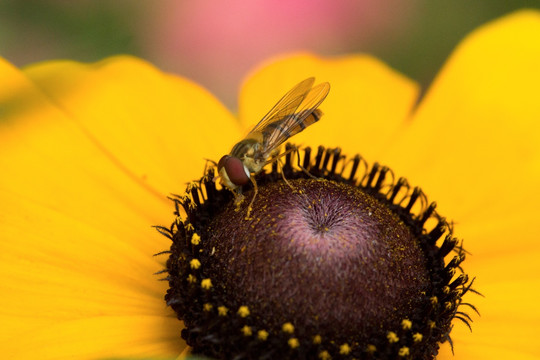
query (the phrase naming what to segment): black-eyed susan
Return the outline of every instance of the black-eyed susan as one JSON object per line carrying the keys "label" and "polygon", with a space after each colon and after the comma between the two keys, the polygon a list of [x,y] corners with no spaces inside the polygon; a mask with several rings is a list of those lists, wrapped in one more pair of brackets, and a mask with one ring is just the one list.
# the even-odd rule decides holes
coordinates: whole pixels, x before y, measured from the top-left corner
{"label": "black-eyed susan", "polygon": [[[0,348],[5,358],[60,358],[177,357],[186,347],[180,337],[182,325],[163,300],[168,285],[151,274],[162,270],[165,259],[151,255],[170,248],[170,240],[156,234],[151,225],[170,225],[172,204],[166,196],[181,192],[187,182],[200,178],[206,159],[218,159],[275,103],[275,98],[299,81],[312,75],[332,84],[332,91],[324,103],[325,118],[294,140],[299,144],[341,148],[348,155],[359,153],[372,164],[376,162],[390,166],[394,173],[421,187],[437,205],[437,211],[449,219],[468,252],[464,270],[476,277],[475,286],[485,295],[471,300],[483,314],[473,322],[473,332],[457,320],[451,332],[456,359],[535,358],[540,354],[536,339],[540,314],[537,306],[540,284],[538,232],[534,226],[539,217],[540,143],[538,88],[540,81],[540,14],[528,10],[482,27],[462,43],[418,105],[418,85],[366,55],[323,60],[305,54],[286,58],[260,69],[247,80],[240,97],[239,116],[241,124],[209,94],[191,82],[159,72],[135,58],[114,58],[92,66],[60,61],[36,65],[21,71],[2,61],[0,95],[0,257],[1,279],[0,316],[2,320]],[[305,328],[285,320],[278,331],[243,322],[235,336],[262,342],[281,336],[292,354],[304,348]],[[397,328],[384,335],[403,359],[411,355],[414,347],[400,343],[406,330],[412,344],[426,340],[426,333],[417,330],[414,319],[402,317]],[[241,321],[257,316],[257,309],[245,303],[233,309],[209,299],[201,304],[202,311],[217,317],[237,317]],[[215,278],[196,278],[205,265],[205,259],[192,257],[186,263],[203,293],[219,286]],[[335,349],[320,348],[318,359],[354,355],[356,343],[335,342]],[[438,359],[453,358],[447,341],[441,347]],[[193,246],[203,246],[205,237],[193,234],[188,239]],[[382,350],[372,343],[364,349],[368,356]],[[310,342],[323,346],[325,337],[315,333]]]}

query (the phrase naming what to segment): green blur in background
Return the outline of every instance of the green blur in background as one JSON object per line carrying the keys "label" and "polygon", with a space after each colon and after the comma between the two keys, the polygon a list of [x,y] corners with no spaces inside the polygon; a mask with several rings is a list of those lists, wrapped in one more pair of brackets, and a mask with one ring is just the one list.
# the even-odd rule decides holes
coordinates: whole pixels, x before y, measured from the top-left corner
{"label": "green blur in background", "polygon": [[[539,1],[509,0],[461,0],[445,1],[411,0],[407,1],[357,0],[354,5],[346,0],[334,1],[336,12],[329,15],[338,17],[334,23],[324,21],[324,13],[330,13],[328,8],[321,9],[321,19],[315,7],[325,1],[296,2],[298,9],[291,9],[298,20],[300,30],[291,26],[284,34],[270,33],[257,40],[263,50],[268,41],[268,52],[252,50],[254,46],[246,46],[245,50],[235,47],[238,39],[226,38],[227,30],[221,31],[223,27],[239,27],[229,32],[240,39],[247,33],[241,26],[253,27],[249,16],[258,16],[262,22],[267,14],[277,24],[275,29],[280,30],[280,11],[284,14],[288,9],[276,9],[275,13],[251,8],[249,14],[240,14],[242,3],[230,3],[230,14],[220,8],[214,15],[211,3],[201,1],[201,9],[185,1],[116,0],[112,1],[76,1],[0,0],[0,55],[19,67],[44,60],[69,59],[85,62],[93,62],[116,54],[131,54],[148,60],[162,70],[179,74],[195,80],[208,88],[230,107],[234,108],[237,90],[247,71],[263,59],[276,54],[298,50],[307,50],[323,55],[362,53],[372,54],[411,78],[417,80],[425,88],[432,80],[454,47],[469,33],[480,25],[519,9],[540,7]],[[301,20],[302,14],[313,19],[312,39],[304,33],[294,42],[295,38],[306,26]],[[296,22],[284,16],[284,26]],[[344,7],[343,13],[339,13],[339,5]],[[349,14],[357,10],[356,18]],[[318,33],[319,23],[323,30]],[[340,32],[339,25],[345,30]],[[216,0],[214,4],[223,4]]]}

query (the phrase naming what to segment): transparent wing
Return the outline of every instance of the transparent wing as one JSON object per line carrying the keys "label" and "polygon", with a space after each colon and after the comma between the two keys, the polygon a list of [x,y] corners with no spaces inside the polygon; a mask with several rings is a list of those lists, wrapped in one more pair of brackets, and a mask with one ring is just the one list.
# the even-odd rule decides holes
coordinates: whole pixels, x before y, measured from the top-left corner
{"label": "transparent wing", "polygon": [[[302,95],[297,95],[291,103],[295,106],[292,113],[288,107],[282,111],[275,111],[275,117],[268,119],[264,127],[259,129],[263,136],[263,145],[261,151],[264,157],[270,156],[271,152],[288,139],[302,131],[307,127],[318,121],[322,115],[321,111],[317,109],[327,96],[331,86],[327,83],[321,83]],[[300,98],[300,103],[296,104],[299,100]],[[292,93],[291,90],[287,95]]]}
{"label": "transparent wing", "polygon": [[309,92],[313,85],[316,78],[310,77],[301,82],[295,86],[280,99],[274,106],[260,121],[250,132],[245,138],[249,138],[251,134],[261,132],[271,123],[281,121],[285,118],[295,113],[295,112]]}

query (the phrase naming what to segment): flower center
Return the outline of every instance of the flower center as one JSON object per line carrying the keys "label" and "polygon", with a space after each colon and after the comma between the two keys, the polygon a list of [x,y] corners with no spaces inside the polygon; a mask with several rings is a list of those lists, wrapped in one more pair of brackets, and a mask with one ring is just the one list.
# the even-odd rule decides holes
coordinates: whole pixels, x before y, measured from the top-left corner
{"label": "flower center", "polygon": [[226,297],[234,298],[260,315],[268,329],[279,330],[283,324],[289,322],[313,335],[321,334],[343,342],[359,337],[366,340],[382,329],[399,326],[400,321],[410,314],[429,285],[425,259],[418,243],[407,226],[383,204],[358,188],[346,184],[323,180],[303,179],[291,181],[289,186],[283,182],[270,184],[261,188],[254,204],[251,220],[245,221],[245,209],[236,210],[231,204],[215,218],[209,229],[210,237],[203,247],[208,250],[215,249],[214,260],[208,264],[208,275],[218,283]]}
{"label": "flower center", "polygon": [[435,203],[428,203],[420,188],[411,188],[403,177],[396,180],[389,169],[376,163],[370,167],[359,155],[349,160],[337,150],[320,148],[312,159],[310,148],[304,148],[302,166],[294,164],[292,150],[285,158],[285,164],[279,171],[275,162],[269,172],[263,171],[256,176],[258,189],[250,216],[246,217],[248,206],[255,195],[250,183],[243,188],[245,198],[240,205],[232,192],[217,188],[212,170],[199,181],[189,185],[184,196],[174,196],[176,221],[169,228],[156,226],[160,232],[172,240],[166,271],[170,286],[165,299],[185,325],[182,335],[194,353],[222,359],[295,359],[299,358],[328,360],[334,358],[379,359],[434,359],[441,343],[450,340],[453,319],[459,319],[468,326],[471,320],[466,309],[476,311],[474,305],[462,302],[463,295],[471,290],[472,282],[462,270],[465,253],[461,244],[453,235],[451,226],[435,210]]}

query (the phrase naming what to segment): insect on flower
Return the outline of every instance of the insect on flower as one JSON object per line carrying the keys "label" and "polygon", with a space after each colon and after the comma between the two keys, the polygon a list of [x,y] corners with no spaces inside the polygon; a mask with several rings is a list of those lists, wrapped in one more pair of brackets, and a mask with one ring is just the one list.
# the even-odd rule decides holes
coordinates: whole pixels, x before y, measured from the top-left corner
{"label": "insect on flower", "polygon": [[280,147],[285,141],[319,120],[323,114],[318,107],[326,97],[330,88],[329,83],[325,82],[313,87],[315,79],[311,77],[298,84],[282,97],[277,103],[248,134],[245,138],[236,144],[228,155],[223,156],[219,161],[217,166],[222,185],[234,192],[237,205],[243,202],[242,187],[251,181],[254,187],[254,195],[248,207],[248,218],[258,190],[254,176],[262,170],[266,165],[276,161],[286,153],[280,154]]}

